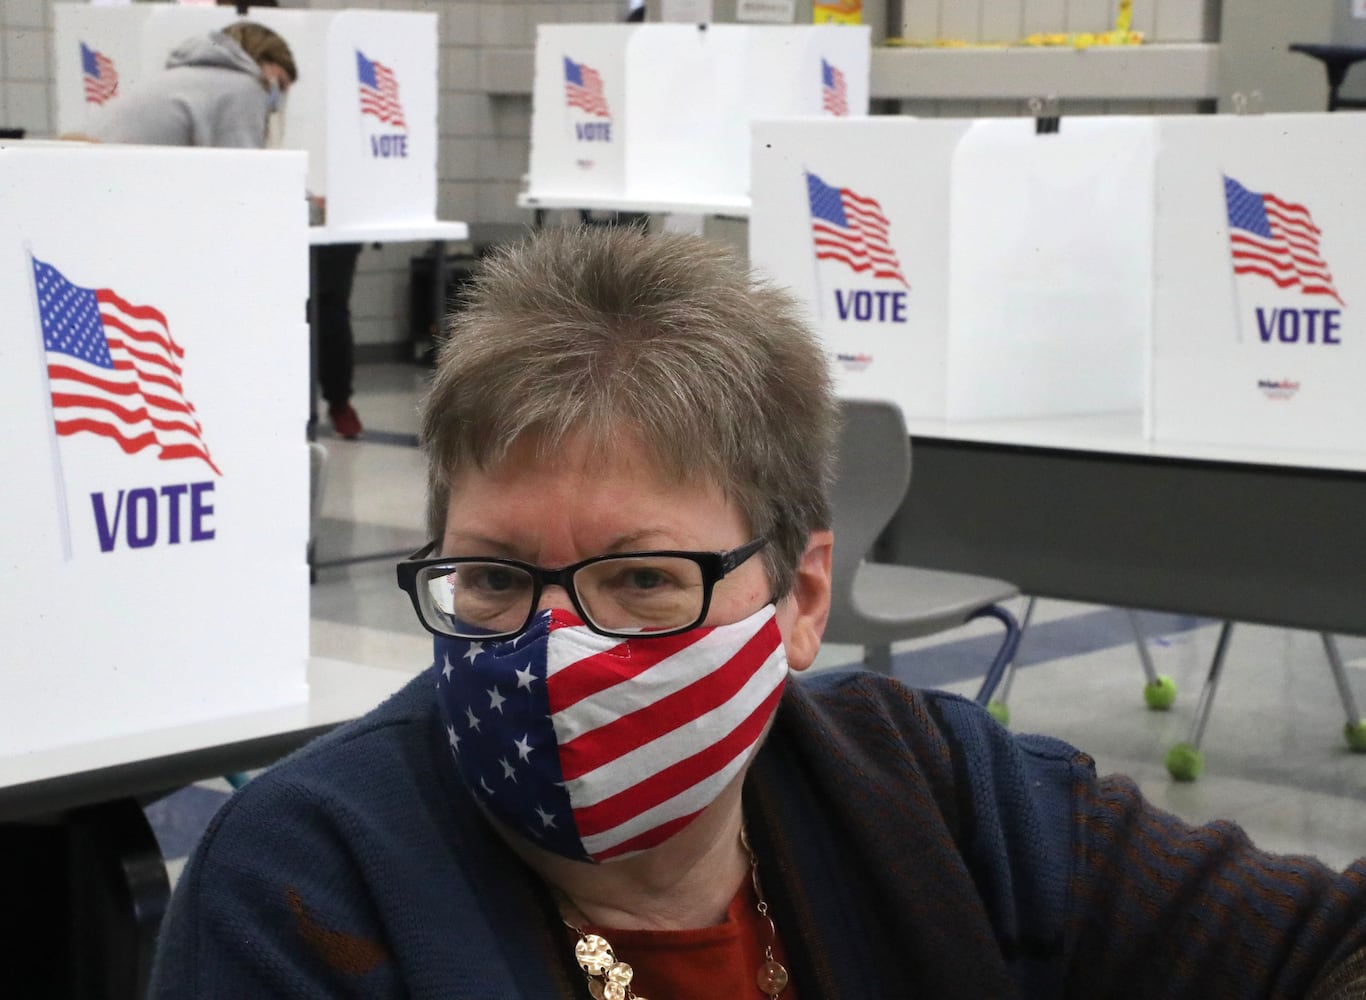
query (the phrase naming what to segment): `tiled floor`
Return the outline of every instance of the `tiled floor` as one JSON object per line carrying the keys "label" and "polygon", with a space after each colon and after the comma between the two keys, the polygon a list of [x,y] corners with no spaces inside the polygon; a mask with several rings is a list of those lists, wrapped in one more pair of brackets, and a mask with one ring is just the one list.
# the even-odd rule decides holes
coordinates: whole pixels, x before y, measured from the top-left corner
{"label": "tiled floor", "polygon": [[[1161,762],[1168,747],[1186,738],[1218,628],[1216,623],[1171,615],[1139,614],[1158,671],[1173,676],[1181,693],[1170,713],[1148,712],[1141,698],[1143,676],[1126,613],[1113,609],[1042,600],[1020,648],[1021,669],[1011,691],[1012,728],[1063,737],[1095,756],[1102,770],[1129,772],[1155,803],[1195,822],[1220,817],[1239,821],[1259,844],[1278,851],[1315,853],[1338,867],[1366,853],[1366,755],[1349,753],[1342,739],[1343,712],[1316,634],[1242,625],[1235,630],[1224,681],[1205,735],[1206,773],[1196,784],[1173,783]],[[323,514],[317,537],[318,579],[312,591],[312,652],[410,672],[424,669],[431,645],[394,582],[393,561],[423,544],[424,465],[416,448],[416,405],[426,377],[421,368],[391,364],[358,370],[356,407],[367,429],[361,441],[322,437],[329,454]],[[995,645],[995,625],[987,624],[895,648],[894,672],[905,680],[972,693]],[[211,814],[229,793],[227,783],[213,782],[177,794],[149,808],[174,874]],[[1366,639],[1342,637],[1341,646],[1356,697],[1366,705]],[[824,648],[817,669],[857,661],[857,647]]]}

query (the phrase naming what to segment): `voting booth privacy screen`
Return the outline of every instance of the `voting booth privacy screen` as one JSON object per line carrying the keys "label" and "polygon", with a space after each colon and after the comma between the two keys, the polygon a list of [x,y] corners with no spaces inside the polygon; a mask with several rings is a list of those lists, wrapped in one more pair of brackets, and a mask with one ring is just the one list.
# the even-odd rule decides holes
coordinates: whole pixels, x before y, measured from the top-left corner
{"label": "voting booth privacy screen", "polygon": [[10,420],[0,453],[15,476],[0,505],[9,526],[0,541],[7,582],[0,618],[8,655],[0,679],[0,757],[304,702],[308,648],[308,457],[302,431],[308,405],[306,213],[302,195],[305,165],[302,153],[14,144],[0,146],[0,296],[9,308],[0,339],[0,372]]}
{"label": "voting booth privacy screen", "polygon": [[[157,8],[151,4],[122,7],[101,7],[70,3],[54,4],[55,41],[54,46],[55,92],[58,134],[83,131],[88,113],[123,95],[140,80],[144,72],[143,29]],[[219,15],[223,24],[231,17],[231,8]]]}
{"label": "voting booth privacy screen", "polygon": [[1366,451],[1366,201],[1356,164],[1366,163],[1366,133],[1353,115],[1305,114],[1181,119],[1162,123],[1157,168],[1157,220],[1154,265],[1152,373],[1147,418],[1150,435],[1158,440],[1213,441]]}
{"label": "voting booth privacy screen", "polygon": [[1366,450],[1366,424],[1354,417],[1366,371],[1366,314],[1351,307],[1366,294],[1366,197],[1342,166],[1366,156],[1366,137],[1347,115],[1068,118],[1058,134],[1035,134],[1032,121],[875,119],[846,122],[756,122],[753,147],[755,195],[750,224],[751,259],[803,299],[828,346],[841,394],[893,399],[914,419],[1022,419],[1143,410],[1147,435],[1157,441],[1350,450]]}
{"label": "voting booth privacy screen", "polygon": [[[280,113],[270,116],[269,146],[308,151],[308,192],[327,197],[329,225],[356,226],[430,222],[435,219],[437,140],[437,14],[362,10],[320,11],[252,8],[247,19],[269,27],[287,40],[300,76],[290,89]],[[95,116],[144,78],[162,71],[168,55],[185,40],[239,20],[233,8],[142,4],[113,8],[57,3],[55,25],[58,133],[83,132]]]}
{"label": "voting booth privacy screen", "polygon": [[528,198],[609,196],[676,203],[749,196],[749,133],[751,122],[760,117],[867,115],[870,34],[867,28],[666,24],[642,25],[541,25],[537,36]]}

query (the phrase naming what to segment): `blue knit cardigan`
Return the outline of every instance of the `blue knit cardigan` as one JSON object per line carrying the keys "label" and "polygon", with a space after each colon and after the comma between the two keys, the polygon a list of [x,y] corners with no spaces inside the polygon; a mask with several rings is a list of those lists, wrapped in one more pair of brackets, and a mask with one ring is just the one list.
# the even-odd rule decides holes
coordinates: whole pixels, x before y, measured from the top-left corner
{"label": "blue knit cardigan", "polygon": [[[746,779],[744,808],[763,883],[789,956],[793,981],[804,1000],[922,997],[1305,997],[1317,979],[1366,947],[1366,858],[1337,874],[1311,859],[1261,853],[1229,822],[1195,828],[1146,804],[1127,778],[1096,778],[1091,759],[1056,739],[1011,735],[972,703],[952,695],[916,691],[866,671],[816,673],[789,684],[772,731]],[[214,819],[183,873],[161,933],[151,996],[159,998],[421,998],[511,1000],[588,997],[548,891],[489,829],[449,762],[428,671],[375,711],[309,745],[237,792]]]}

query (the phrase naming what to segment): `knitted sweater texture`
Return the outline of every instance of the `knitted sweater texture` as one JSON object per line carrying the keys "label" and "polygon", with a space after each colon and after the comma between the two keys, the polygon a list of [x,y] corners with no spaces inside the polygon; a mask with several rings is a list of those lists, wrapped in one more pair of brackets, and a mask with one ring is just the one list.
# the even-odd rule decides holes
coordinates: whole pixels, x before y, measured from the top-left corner
{"label": "knitted sweater texture", "polygon": [[[1366,858],[1337,874],[1312,859],[1259,853],[1236,826],[1223,822],[1195,828],[1146,804],[1128,779],[1096,777],[1091,759],[1056,739],[1010,735],[973,703],[948,694],[915,691],[868,672],[830,671],[790,683],[772,730],[745,782],[745,814],[766,892],[803,998],[1002,997],[1350,997],[1366,942]],[[392,997],[521,1000],[587,997],[548,890],[489,829],[448,759],[428,671],[371,714],[313,743],[246,786],[217,815],[183,873],[162,931],[151,997],[287,998]],[[1314,983],[1337,971],[1332,991],[1311,992]]]}

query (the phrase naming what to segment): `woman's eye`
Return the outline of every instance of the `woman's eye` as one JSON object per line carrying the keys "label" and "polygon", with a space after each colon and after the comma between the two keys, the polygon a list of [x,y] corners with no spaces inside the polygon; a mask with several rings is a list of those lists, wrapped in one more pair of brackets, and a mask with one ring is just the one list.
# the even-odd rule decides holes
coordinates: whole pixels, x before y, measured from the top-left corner
{"label": "woman's eye", "polygon": [[494,567],[478,567],[460,572],[458,585],[465,588],[493,593],[501,593],[514,589],[520,585],[519,576],[515,571]]}
{"label": "woman's eye", "polygon": [[635,589],[642,590],[650,590],[666,586],[669,582],[663,573],[653,569],[638,569],[627,573],[626,583]]}

